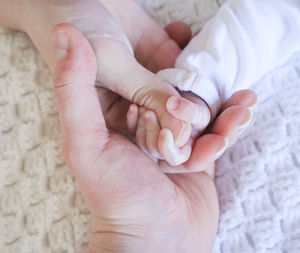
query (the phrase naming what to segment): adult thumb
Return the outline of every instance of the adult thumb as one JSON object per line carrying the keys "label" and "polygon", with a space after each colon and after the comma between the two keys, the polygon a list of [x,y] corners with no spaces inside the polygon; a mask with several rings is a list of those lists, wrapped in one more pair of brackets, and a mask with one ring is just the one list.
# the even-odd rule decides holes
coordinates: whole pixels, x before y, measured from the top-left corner
{"label": "adult thumb", "polygon": [[96,58],[91,46],[84,36],[76,29],[72,25],[66,24],[60,24],[53,29],[53,40],[58,60],[54,76],[54,88],[58,103],[63,139],[63,152],[67,163],[71,168],[73,163],[81,164],[91,159],[91,151],[99,153],[99,149],[103,148],[105,144],[108,130],[107,130],[95,87],[95,83],[97,71]]}

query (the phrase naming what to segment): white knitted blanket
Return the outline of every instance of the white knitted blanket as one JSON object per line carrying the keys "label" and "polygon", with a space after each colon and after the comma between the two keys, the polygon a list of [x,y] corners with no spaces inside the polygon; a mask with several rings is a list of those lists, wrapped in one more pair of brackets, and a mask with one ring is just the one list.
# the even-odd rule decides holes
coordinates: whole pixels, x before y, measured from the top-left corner
{"label": "white knitted blanket", "polygon": [[[0,253],[40,253],[83,252],[89,239],[89,212],[78,187],[62,159],[60,148],[60,134],[56,103],[52,88],[52,76],[29,39],[23,34],[0,27]],[[216,180],[220,197],[221,214],[219,230],[214,247],[213,253],[238,253],[249,252],[296,253],[300,251],[300,84],[300,53],[294,56],[287,64],[275,70],[254,86],[259,95],[260,102],[256,110],[256,123],[233,148],[228,151],[218,162]],[[216,11],[220,3],[216,0],[138,0],[146,10],[163,25],[175,20],[184,20],[196,30]]]}

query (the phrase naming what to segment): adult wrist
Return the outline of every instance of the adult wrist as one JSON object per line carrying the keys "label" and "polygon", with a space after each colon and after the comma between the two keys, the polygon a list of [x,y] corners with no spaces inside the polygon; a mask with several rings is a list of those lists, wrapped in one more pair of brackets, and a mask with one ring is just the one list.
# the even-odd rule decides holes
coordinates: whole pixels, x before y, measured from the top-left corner
{"label": "adult wrist", "polygon": [[111,232],[103,232],[101,233],[92,235],[90,242],[87,249],[86,249],[85,253],[94,253],[109,252],[113,252],[120,253],[118,252],[126,253],[145,252],[149,252],[147,248],[147,242],[142,240],[142,239],[132,237],[132,236],[124,234],[119,234]]}
{"label": "adult wrist", "polygon": [[182,223],[180,217],[176,215],[170,219],[170,223],[160,223],[159,219],[155,222],[145,223],[141,219],[141,223],[134,220],[131,225],[126,223],[121,224],[117,224],[111,221],[107,222],[106,219],[92,218],[92,231],[89,245],[85,252],[86,253],[113,252],[132,253],[147,252],[151,253],[153,252],[157,253],[161,252],[165,253],[188,252],[198,252],[209,253],[211,250],[212,244],[214,240],[216,227],[215,214],[210,217],[207,215],[203,222],[204,229],[199,229],[198,225],[194,226],[189,223]]}

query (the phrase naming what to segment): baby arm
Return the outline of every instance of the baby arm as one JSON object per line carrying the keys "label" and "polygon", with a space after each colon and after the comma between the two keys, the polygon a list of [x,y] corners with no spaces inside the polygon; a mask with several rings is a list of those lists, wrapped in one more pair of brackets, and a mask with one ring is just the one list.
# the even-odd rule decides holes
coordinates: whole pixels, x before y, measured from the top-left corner
{"label": "baby arm", "polygon": [[[152,70],[157,68],[153,68],[153,63],[150,59],[161,59],[160,68],[172,66],[176,56],[180,53],[180,49],[174,41],[170,39],[166,32],[162,29],[132,0],[116,0],[112,1],[102,0],[69,0],[61,1],[55,0],[51,1],[43,0],[27,0],[18,2],[20,11],[22,15],[22,29],[27,32],[52,70],[57,60],[52,45],[52,28],[61,23],[69,23],[76,27],[87,37],[93,48],[97,58],[98,75],[96,84],[101,87],[109,89],[127,100],[145,108],[153,110],[162,126],[172,131],[176,145],[180,146],[184,145],[190,136],[191,126],[185,122],[175,118],[166,111],[165,104],[170,96],[179,96],[178,92],[161,78],[155,75],[145,68],[136,60],[135,56],[146,66],[150,66]],[[9,8],[9,0],[4,1]],[[16,16],[14,12],[6,16]]]}
{"label": "baby arm", "polygon": [[212,114],[212,118],[214,118],[223,102],[231,96],[235,91],[248,88],[256,81],[273,68],[283,63],[294,53],[300,49],[300,2],[297,0],[276,0],[272,1],[266,0],[230,0],[222,6],[218,12],[203,28],[199,34],[192,39],[192,40],[179,56],[175,64],[175,69],[169,69],[159,72],[159,75],[169,82],[173,84],[183,91],[191,91],[199,96],[209,105]]}

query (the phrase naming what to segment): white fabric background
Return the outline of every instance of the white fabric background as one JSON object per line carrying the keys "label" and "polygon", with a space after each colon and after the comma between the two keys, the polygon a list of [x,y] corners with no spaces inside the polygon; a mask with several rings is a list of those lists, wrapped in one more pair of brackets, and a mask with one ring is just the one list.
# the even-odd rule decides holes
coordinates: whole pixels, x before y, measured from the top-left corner
{"label": "white fabric background", "polygon": [[[56,104],[52,88],[52,76],[27,36],[1,27],[0,32],[0,253],[54,252],[83,252],[89,239],[89,213],[78,188],[68,169],[63,162],[60,149],[60,132]],[[254,86],[259,95],[260,102],[256,109],[256,124],[244,134],[243,138],[220,159],[217,168],[217,184],[220,197],[221,211],[220,226],[213,253],[237,253],[250,252],[295,253],[300,252],[300,92],[300,52],[286,64],[270,73]],[[163,25],[175,20],[184,20],[196,30],[216,11],[220,3],[214,0],[138,0],[146,10]]]}

